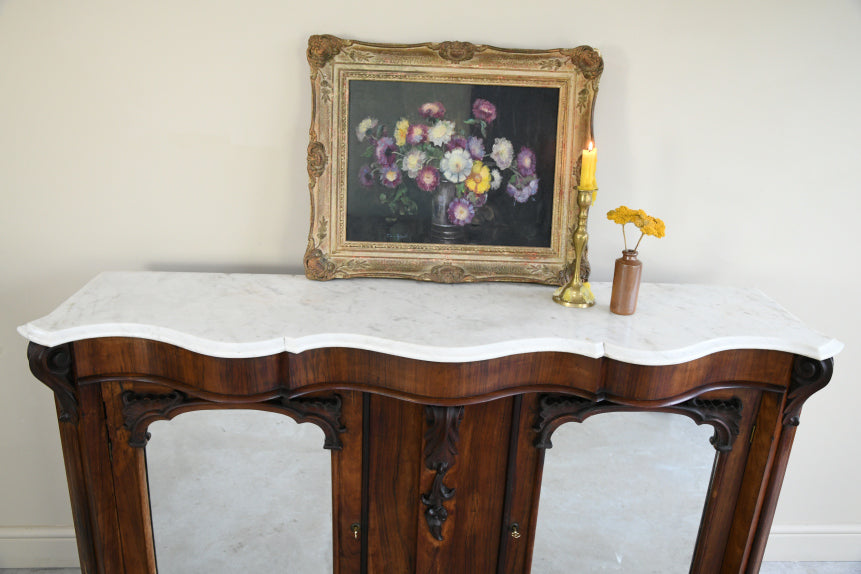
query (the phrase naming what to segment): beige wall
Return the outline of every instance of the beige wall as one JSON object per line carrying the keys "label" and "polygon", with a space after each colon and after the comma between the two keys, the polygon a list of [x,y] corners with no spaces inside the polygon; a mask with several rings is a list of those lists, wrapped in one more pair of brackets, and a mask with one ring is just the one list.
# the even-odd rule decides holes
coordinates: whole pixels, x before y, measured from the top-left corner
{"label": "beige wall", "polygon": [[146,2],[0,0],[0,459],[0,566],[59,564],[74,558],[68,503],[51,394],[28,374],[24,342],[13,328],[46,313],[96,273],[108,269],[161,269],[300,272],[308,221],[305,153],[310,115],[310,91],[304,49],[309,34],[326,33],[374,41],[404,42],[453,39],[523,48],[574,46],[585,42],[602,50],[606,64],[596,115],[600,193],[591,226],[594,280],[608,280],[620,246],[617,228],[599,214],[624,202],[664,217],[669,235],[641,246],[647,281],[718,283],[762,288],[812,326],[846,342],[832,384],[806,405],[777,515],[770,559],[861,559],[861,511],[857,373],[861,368],[858,299],[857,215],[861,210],[857,166],[861,153],[861,4],[854,0],[684,2],[485,1],[420,3],[329,1],[318,2],[154,0]]}

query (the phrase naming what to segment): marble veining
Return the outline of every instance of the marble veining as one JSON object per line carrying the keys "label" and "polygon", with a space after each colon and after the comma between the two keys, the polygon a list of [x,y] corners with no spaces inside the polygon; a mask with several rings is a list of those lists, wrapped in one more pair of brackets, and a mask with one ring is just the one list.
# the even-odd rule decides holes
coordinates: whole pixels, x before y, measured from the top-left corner
{"label": "marble veining", "polygon": [[50,314],[18,328],[21,335],[46,347],[81,339],[114,336],[148,338],[216,357],[251,357],[329,347],[349,347],[438,362],[477,361],[526,352],[551,351],[574,353],[595,358],[603,356],[639,365],[679,364],[722,350],[748,348],[786,351],[822,360],[838,354],[843,344],[812,330],[760,291],[722,286],[659,284],[642,284],[637,312],[631,316],[618,316],[609,312],[610,285],[594,282],[597,305],[589,309],[567,309],[551,301],[552,287],[525,284],[487,283],[450,285],[383,279],[358,279],[315,282],[300,276],[155,272],[106,272],[99,275]]}

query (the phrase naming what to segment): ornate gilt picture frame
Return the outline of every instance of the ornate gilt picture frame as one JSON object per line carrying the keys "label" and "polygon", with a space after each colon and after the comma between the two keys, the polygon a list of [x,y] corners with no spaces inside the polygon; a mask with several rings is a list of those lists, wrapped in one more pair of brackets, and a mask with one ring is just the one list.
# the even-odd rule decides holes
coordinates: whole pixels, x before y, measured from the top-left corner
{"label": "ornate gilt picture frame", "polygon": [[323,35],[310,37],[307,53],[311,74],[313,106],[308,162],[312,220],[304,263],[307,277],[318,280],[355,277],[407,278],[450,283],[478,281],[517,281],[558,285],[566,282],[572,261],[571,227],[576,224],[576,194],[581,152],[592,137],[592,113],[603,63],[599,53],[586,45],[571,49],[511,50],[460,42],[429,43],[408,45],[372,44]]}

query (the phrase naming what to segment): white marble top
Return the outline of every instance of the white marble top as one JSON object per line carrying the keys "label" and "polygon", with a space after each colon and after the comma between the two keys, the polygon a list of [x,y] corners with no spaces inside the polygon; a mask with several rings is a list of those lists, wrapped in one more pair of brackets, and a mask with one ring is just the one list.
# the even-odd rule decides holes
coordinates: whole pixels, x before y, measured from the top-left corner
{"label": "white marble top", "polygon": [[28,340],[48,347],[80,339],[116,336],[144,338],[173,344],[195,352],[218,357],[251,357],[329,347],[350,347],[436,362],[465,362],[539,351],[569,352],[595,358],[604,356],[633,364],[650,365],[677,364],[728,349],[771,349],[823,359],[839,354],[843,344],[811,330],[775,302],[757,290],[698,285],[642,284],[637,312],[629,317],[609,313],[610,285],[594,282],[597,305],[588,309],[565,308],[552,301],[553,287],[524,284],[492,283],[447,285],[399,280],[358,279],[315,282],[300,276],[155,272],[108,272],[102,273],[50,314],[18,328]]}

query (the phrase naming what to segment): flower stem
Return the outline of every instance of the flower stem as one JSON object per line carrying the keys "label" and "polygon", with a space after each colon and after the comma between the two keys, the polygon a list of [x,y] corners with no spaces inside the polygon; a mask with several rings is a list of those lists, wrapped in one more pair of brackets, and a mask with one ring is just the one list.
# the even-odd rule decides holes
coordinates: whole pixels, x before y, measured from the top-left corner
{"label": "flower stem", "polygon": [[622,228],[623,236],[623,240],[626,252],[627,250],[627,243],[625,231],[625,224],[624,224],[620,227]]}
{"label": "flower stem", "polygon": [[641,231],[641,235],[634,249],[634,251],[637,251],[639,245],[642,239],[645,235],[645,233]]}

